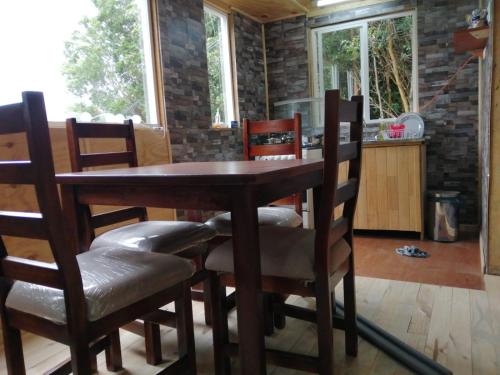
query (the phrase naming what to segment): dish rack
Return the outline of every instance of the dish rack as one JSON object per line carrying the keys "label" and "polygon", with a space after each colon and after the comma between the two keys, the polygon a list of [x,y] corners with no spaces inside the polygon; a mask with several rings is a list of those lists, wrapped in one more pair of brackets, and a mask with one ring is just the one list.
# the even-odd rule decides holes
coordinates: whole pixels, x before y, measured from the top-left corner
{"label": "dish rack", "polygon": [[422,134],[420,130],[412,129],[407,127],[403,124],[388,124],[381,127],[379,131],[377,136],[377,140],[391,140],[412,139],[417,139],[422,137]]}

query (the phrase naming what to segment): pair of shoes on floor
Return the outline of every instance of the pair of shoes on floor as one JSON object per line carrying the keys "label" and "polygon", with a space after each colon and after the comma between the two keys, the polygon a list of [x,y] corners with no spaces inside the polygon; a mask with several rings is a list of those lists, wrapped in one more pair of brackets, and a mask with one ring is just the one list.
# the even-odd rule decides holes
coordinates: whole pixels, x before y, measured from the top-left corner
{"label": "pair of shoes on floor", "polygon": [[412,245],[410,246],[404,246],[396,249],[395,252],[400,255],[404,256],[421,258],[425,258],[429,256],[427,252],[423,251],[416,247]]}

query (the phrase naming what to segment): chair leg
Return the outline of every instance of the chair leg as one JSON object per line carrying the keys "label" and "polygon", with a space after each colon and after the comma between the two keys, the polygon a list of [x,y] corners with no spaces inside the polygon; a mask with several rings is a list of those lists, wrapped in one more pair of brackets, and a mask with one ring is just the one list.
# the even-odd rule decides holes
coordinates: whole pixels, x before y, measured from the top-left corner
{"label": "chair leg", "polygon": [[196,374],[196,353],[194,335],[193,319],[192,310],[191,293],[189,283],[184,286],[183,296],[175,301],[175,309],[177,321],[177,329],[178,345],[179,359],[185,357],[186,359],[187,367],[185,371],[186,374]]}
{"label": "chair leg", "polygon": [[343,277],[344,299],[345,333],[345,342],[346,354],[350,356],[357,356],[358,348],[358,336],[356,314],[355,278],[353,260],[353,256],[351,253],[349,261],[350,264],[348,273]]}
{"label": "chair leg", "polygon": [[333,358],[334,354],[333,341],[332,315],[331,296],[328,279],[321,281],[317,281],[316,285],[317,289],[316,297],[317,307],[317,321],[318,343],[319,365],[319,374],[324,375],[329,375],[333,374]]}
{"label": "chair leg", "polygon": [[8,326],[5,321],[5,316],[2,316],[2,327],[4,346],[5,355],[6,359],[7,373],[10,375],[25,375],[25,369],[23,352],[21,334],[19,330],[15,328]]}
{"label": "chair leg", "polygon": [[[286,315],[278,312],[274,311],[273,316],[274,314],[274,327],[278,329],[284,329],[286,325]],[[273,305],[275,304],[279,304],[283,305],[285,303],[286,297],[286,296],[279,294],[274,294],[273,297]]]}
{"label": "chair leg", "polygon": [[204,308],[205,322],[207,326],[211,326],[212,324],[211,311],[212,309],[211,302],[210,285],[208,280],[204,280],[203,283],[203,288]]}
{"label": "chair leg", "polygon": [[89,344],[87,341],[83,340],[77,338],[75,342],[70,345],[72,371],[74,375],[90,375],[92,372],[91,356],[89,348]]}
{"label": "chair leg", "polygon": [[263,298],[264,318],[264,334],[267,336],[271,336],[274,332],[274,316],[273,307],[274,295],[270,293],[263,293],[262,298]]}
{"label": "chair leg", "polygon": [[91,371],[93,374],[98,372],[97,357],[97,355],[91,353],[90,356],[90,365]]}
{"label": "chair leg", "polygon": [[121,350],[120,337],[119,330],[116,330],[108,335],[110,341],[110,345],[105,349],[106,364],[108,371],[115,372],[119,371],[123,368],[122,365],[122,359]]}
{"label": "chair leg", "polygon": [[212,303],[212,320],[213,340],[214,360],[215,374],[220,375],[229,375],[231,372],[230,359],[225,355],[224,350],[225,345],[229,342],[228,328],[227,311],[225,304],[225,288],[220,285],[219,277],[216,272],[210,272],[209,277],[210,291]]}
{"label": "chair leg", "polygon": [[148,321],[144,321],[145,344],[146,354],[146,362],[151,365],[156,365],[161,363],[162,359],[161,338],[159,325]]}

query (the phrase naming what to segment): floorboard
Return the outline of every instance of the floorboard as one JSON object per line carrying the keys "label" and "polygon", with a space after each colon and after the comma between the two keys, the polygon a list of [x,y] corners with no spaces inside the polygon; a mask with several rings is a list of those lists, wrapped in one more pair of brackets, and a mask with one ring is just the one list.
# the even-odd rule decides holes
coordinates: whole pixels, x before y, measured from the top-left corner
{"label": "floorboard", "polygon": [[[404,341],[453,370],[455,374],[500,374],[500,277],[485,277],[486,290],[466,289],[361,277],[357,277],[357,291],[358,311]],[[335,374],[409,374],[410,372],[362,339],[359,345],[359,356],[355,359],[344,356],[343,332],[335,330]],[[176,355],[176,331],[165,326],[162,330],[162,350],[166,361],[158,367],[145,364],[143,339],[128,332],[121,331],[124,370],[118,374],[154,374],[174,360]],[[64,346],[30,334],[23,334],[24,351],[28,374],[42,374],[66,358],[70,352]],[[300,353],[315,354],[317,350],[316,328],[314,324],[288,318],[287,327],[265,340],[268,346],[283,350],[292,350]],[[196,339],[198,374],[213,374],[211,329],[204,325],[203,307],[201,303],[193,302]],[[291,295],[289,302],[302,306],[314,307],[314,300]],[[305,374],[269,365],[268,373],[274,375]],[[236,338],[236,315],[233,311],[229,316],[231,337]],[[112,374],[105,370],[104,354],[98,356],[99,374]],[[5,358],[0,355],[0,373],[5,373]],[[232,360],[233,372],[238,374],[238,360]],[[340,285],[336,290],[337,297],[342,300],[342,289]]]}

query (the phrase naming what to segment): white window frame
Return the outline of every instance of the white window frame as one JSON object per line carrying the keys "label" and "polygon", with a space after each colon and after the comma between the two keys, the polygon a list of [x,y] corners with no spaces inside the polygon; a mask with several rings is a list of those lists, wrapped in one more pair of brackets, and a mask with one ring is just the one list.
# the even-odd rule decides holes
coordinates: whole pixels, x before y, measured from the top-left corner
{"label": "white window frame", "polygon": [[316,97],[324,98],[323,64],[323,60],[318,57],[322,55],[322,35],[326,33],[355,28],[360,28],[360,63],[361,69],[360,73],[362,81],[362,94],[364,98],[363,111],[363,115],[366,123],[381,123],[394,121],[394,118],[370,119],[369,92],[370,85],[369,78],[368,27],[368,23],[388,19],[408,16],[412,16],[412,101],[413,107],[412,111],[418,112],[419,108],[418,87],[418,69],[417,10],[408,11],[396,13],[335,25],[326,26],[313,29],[310,30],[312,54],[312,62],[313,92]]}
{"label": "white window frame", "polygon": [[157,97],[158,93],[154,65],[153,39],[152,32],[153,14],[151,11],[151,0],[142,0],[137,2],[141,24],[143,42],[143,46],[145,82],[145,90],[144,88],[145,98],[146,110],[150,118],[144,120],[145,123],[152,124],[159,124],[158,117],[159,108],[157,108],[158,99]]}
{"label": "white window frame", "polygon": [[226,13],[220,11],[209,5],[205,4],[203,9],[207,12],[221,19],[222,49],[221,56],[223,60],[222,64],[223,74],[223,90],[226,119],[226,125],[230,125],[231,121],[235,120],[234,100],[233,93],[232,70],[231,59],[230,38],[228,16]]}

